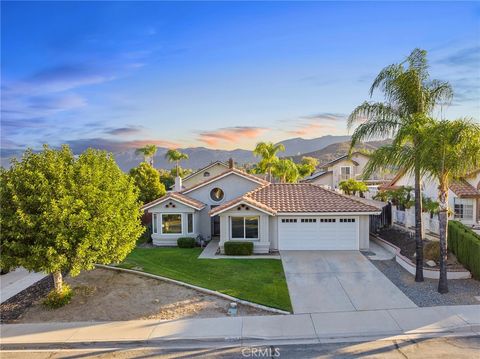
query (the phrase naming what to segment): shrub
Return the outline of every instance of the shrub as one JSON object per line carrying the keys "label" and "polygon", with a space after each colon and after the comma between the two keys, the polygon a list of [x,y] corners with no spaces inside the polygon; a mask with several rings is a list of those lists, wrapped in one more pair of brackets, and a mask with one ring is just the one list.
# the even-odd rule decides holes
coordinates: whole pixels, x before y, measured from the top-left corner
{"label": "shrub", "polygon": [[189,237],[182,237],[177,239],[177,244],[179,248],[194,248],[195,246],[195,238]]}
{"label": "shrub", "polygon": [[254,246],[252,242],[236,241],[228,241],[224,243],[224,248],[226,256],[227,255],[251,255],[253,252],[253,248]]}
{"label": "shrub", "polygon": [[61,307],[69,303],[70,303],[71,299],[72,299],[73,293],[72,289],[66,284],[64,284],[63,287],[61,294],[54,290],[51,291],[43,301],[43,305],[50,309],[56,309]]}
{"label": "shrub", "polygon": [[480,279],[480,236],[458,221],[449,221],[448,228],[448,244],[449,248],[456,256],[459,262],[463,264],[472,274],[474,278]]}
{"label": "shrub", "polygon": [[430,260],[432,260],[438,263],[440,260],[440,247],[439,242],[435,242],[434,241],[430,242],[426,242],[424,246],[424,255],[425,259]]}

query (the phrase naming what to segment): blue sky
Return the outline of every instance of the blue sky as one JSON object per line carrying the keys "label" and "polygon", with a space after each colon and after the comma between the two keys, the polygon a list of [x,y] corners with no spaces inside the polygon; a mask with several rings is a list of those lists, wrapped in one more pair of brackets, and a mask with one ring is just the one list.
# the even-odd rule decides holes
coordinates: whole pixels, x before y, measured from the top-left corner
{"label": "blue sky", "polygon": [[43,142],[55,146],[67,142],[78,152],[89,146],[118,151],[150,143],[168,147],[202,146],[225,149],[250,148],[259,140],[276,141],[292,137],[312,138],[328,134],[347,134],[345,118],[355,106],[368,99],[368,88],[381,67],[400,61],[417,46],[429,52],[432,77],[451,81],[456,94],[452,105],[435,115],[450,118],[462,116],[480,117],[480,7],[479,3],[417,2],[305,2],[238,2],[38,2],[1,2],[1,74],[2,96],[1,146],[4,151],[28,147],[39,148]]}

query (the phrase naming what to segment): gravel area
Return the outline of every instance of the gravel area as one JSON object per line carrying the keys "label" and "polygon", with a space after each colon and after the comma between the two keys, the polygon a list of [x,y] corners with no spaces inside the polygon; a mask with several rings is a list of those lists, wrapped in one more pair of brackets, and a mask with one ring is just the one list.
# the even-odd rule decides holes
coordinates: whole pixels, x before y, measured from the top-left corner
{"label": "gravel area", "polygon": [[425,278],[424,282],[418,283],[414,281],[414,276],[408,272],[393,259],[385,261],[370,261],[374,265],[402,291],[406,295],[417,305],[421,307],[448,305],[461,305],[480,304],[480,302],[474,296],[480,296],[480,282],[474,279],[448,280],[449,293],[445,294],[441,294],[437,292],[438,280],[430,279]]}

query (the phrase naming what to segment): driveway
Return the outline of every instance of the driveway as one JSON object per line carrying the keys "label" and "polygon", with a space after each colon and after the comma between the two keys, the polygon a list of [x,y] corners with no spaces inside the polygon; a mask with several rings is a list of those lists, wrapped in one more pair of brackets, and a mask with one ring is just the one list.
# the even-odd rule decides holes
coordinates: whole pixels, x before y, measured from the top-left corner
{"label": "driveway", "polygon": [[382,309],[411,308],[416,306],[413,302],[358,251],[282,251],[281,256],[294,313],[336,312],[341,311],[356,311]]}

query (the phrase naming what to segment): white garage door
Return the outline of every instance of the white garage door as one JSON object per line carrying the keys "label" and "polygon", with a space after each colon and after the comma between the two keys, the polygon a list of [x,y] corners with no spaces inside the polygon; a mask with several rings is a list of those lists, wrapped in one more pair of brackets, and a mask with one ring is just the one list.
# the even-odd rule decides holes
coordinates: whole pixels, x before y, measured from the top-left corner
{"label": "white garage door", "polygon": [[278,217],[278,237],[280,250],[359,250],[359,232],[358,234],[359,221],[358,217],[349,217],[345,216],[339,217],[294,217]]}

